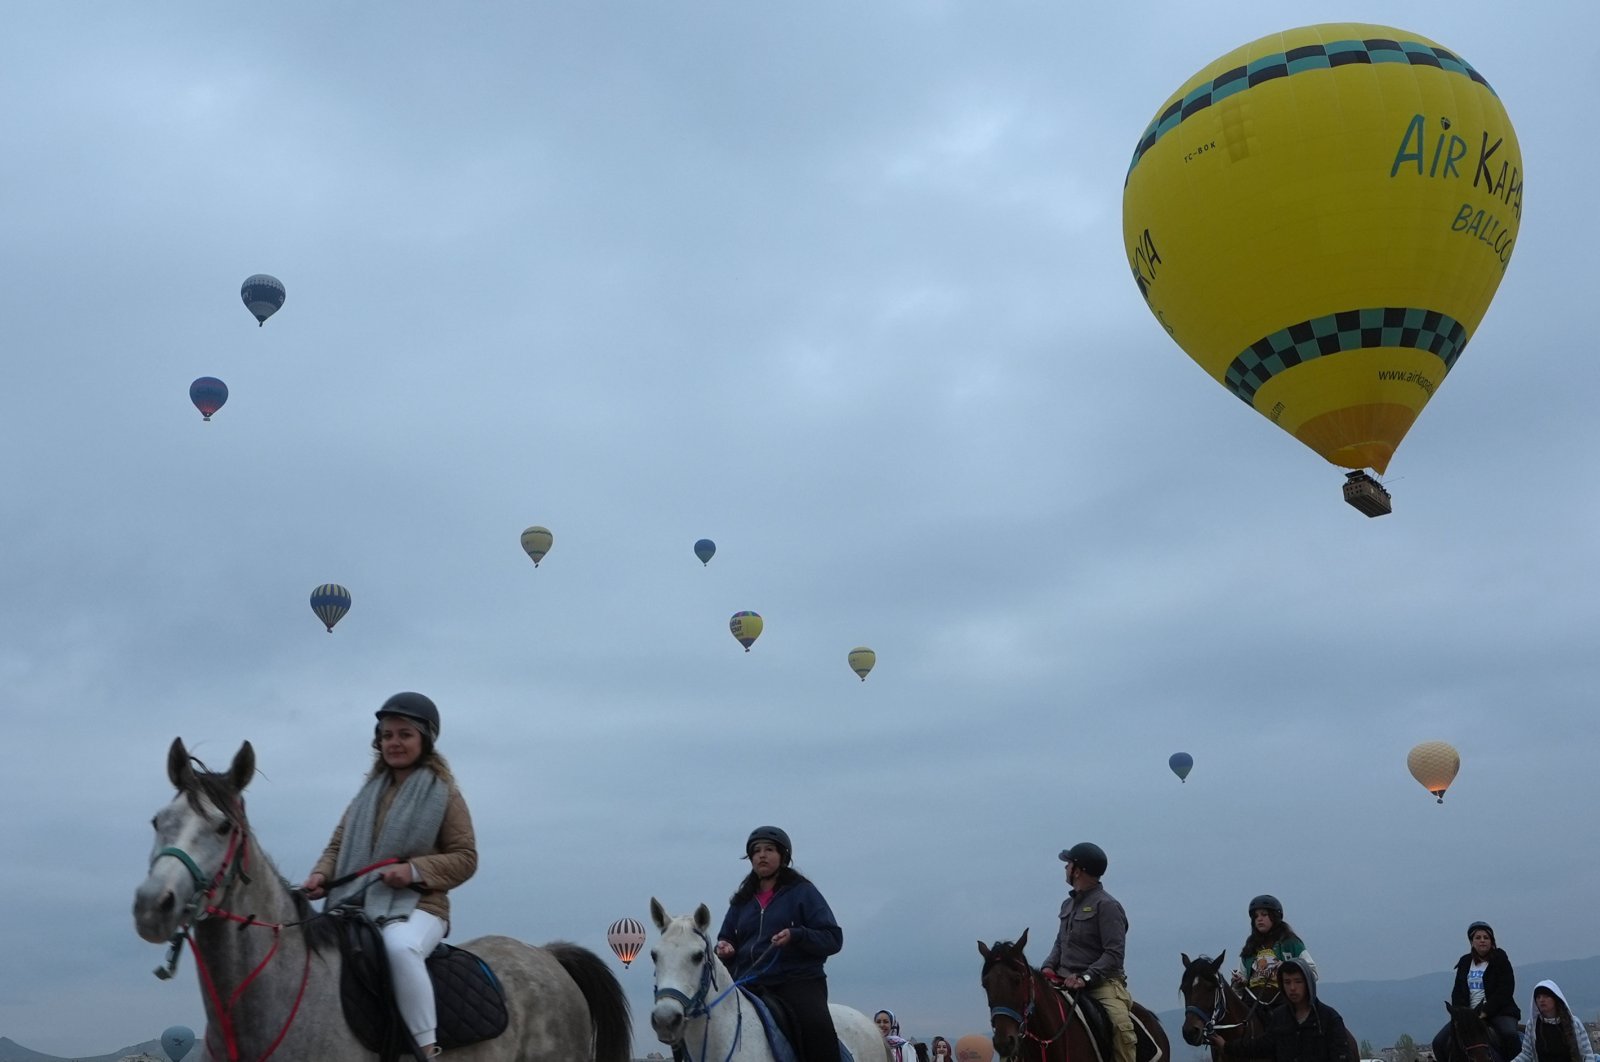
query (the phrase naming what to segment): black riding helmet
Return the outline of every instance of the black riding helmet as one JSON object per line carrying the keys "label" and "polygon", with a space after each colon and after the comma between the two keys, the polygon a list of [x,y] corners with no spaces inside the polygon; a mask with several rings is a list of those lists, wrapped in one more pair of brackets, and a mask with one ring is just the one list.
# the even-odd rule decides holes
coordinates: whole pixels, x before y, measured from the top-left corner
{"label": "black riding helmet", "polygon": [[1270,914],[1275,923],[1283,921],[1283,908],[1281,903],[1276,897],[1269,894],[1255,896],[1250,902],[1248,910],[1249,917],[1253,920],[1255,913],[1259,910],[1265,910]]}
{"label": "black riding helmet", "polygon": [[1089,842],[1081,842],[1068,849],[1060,852],[1058,858],[1064,862],[1070,862],[1095,878],[1103,877],[1109,864],[1106,854],[1099,846]]}
{"label": "black riding helmet", "polygon": [[779,851],[782,866],[788,866],[792,859],[792,847],[788,834],[782,829],[775,826],[759,826],[750,833],[745,846],[745,857],[749,858],[757,841],[765,841],[773,844]]}
{"label": "black riding helmet", "polygon": [[431,699],[419,693],[406,691],[394,694],[374,714],[380,720],[387,715],[395,715],[405,717],[421,723],[426,727],[430,750],[433,742],[437,740],[440,730],[440,719],[438,709]]}
{"label": "black riding helmet", "polygon": [[1492,947],[1497,947],[1494,930],[1488,923],[1481,921],[1474,921],[1467,927],[1467,937],[1470,943],[1473,934],[1480,929],[1486,931],[1489,935]]}

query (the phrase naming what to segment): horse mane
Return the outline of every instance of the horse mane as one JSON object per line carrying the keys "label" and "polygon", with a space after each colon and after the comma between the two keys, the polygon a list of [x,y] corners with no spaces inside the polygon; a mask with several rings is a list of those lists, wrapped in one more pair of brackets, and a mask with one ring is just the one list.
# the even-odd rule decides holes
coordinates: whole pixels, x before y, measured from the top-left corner
{"label": "horse mane", "polygon": [[[1213,957],[1202,954],[1195,957],[1186,967],[1180,983],[1180,992],[1186,990],[1202,975],[1196,970],[1203,965],[1209,967]],[[1207,977],[1222,984],[1220,975],[1212,975],[1208,974]]]}
{"label": "horse mane", "polygon": [[230,821],[236,825],[244,825],[241,815],[235,813],[235,809],[240,809],[239,792],[230,784],[227,773],[212,771],[197,757],[190,753],[188,757],[193,785],[185,786],[181,791],[191,809],[197,814],[204,814],[206,809],[202,805],[201,800],[207,800]]}
{"label": "horse mane", "polygon": [[985,959],[981,973],[986,974],[996,963],[1023,959],[1022,951],[1016,947],[1015,941],[996,941],[991,944],[989,956]]}

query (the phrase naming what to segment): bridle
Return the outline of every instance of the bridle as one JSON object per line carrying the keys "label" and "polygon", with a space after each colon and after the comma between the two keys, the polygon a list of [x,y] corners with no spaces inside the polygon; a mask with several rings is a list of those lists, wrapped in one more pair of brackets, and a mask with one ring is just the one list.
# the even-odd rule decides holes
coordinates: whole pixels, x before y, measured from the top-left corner
{"label": "bridle", "polygon": [[[735,980],[708,1002],[707,997],[717,987],[715,971],[715,955],[710,940],[703,931],[696,929],[695,933],[702,943],[704,959],[701,964],[699,983],[696,991],[692,997],[673,987],[654,987],[653,1000],[671,999],[681,1006],[686,1020],[701,1017],[708,1019],[703,1023],[699,1059],[706,1060],[710,1023],[709,1018],[712,1010],[732,993],[742,982]],[[730,1061],[739,1046],[742,1034],[743,1006],[736,1000],[736,1016],[735,1031],[727,1057]]]}
{"label": "bridle", "polygon": [[[1247,1022],[1238,1022],[1227,1024],[1220,1024],[1221,1019],[1227,1016],[1228,990],[1218,975],[1214,980],[1213,1008],[1209,1013],[1190,1003],[1185,1009],[1185,1017],[1193,1016],[1203,1022],[1202,1036],[1204,1046],[1208,1046],[1211,1036],[1220,1032],[1243,1027]],[[1205,975],[1197,975],[1190,981],[1191,985]],[[1185,1001],[1188,1002],[1188,994],[1184,993]]]}
{"label": "bridle", "polygon": [[1003,959],[997,958],[991,961],[991,965],[1013,967],[1020,971],[1027,986],[1027,1000],[1021,1012],[1009,1007],[990,1003],[991,1027],[998,1018],[1006,1018],[1015,1022],[1021,1035],[1039,1045],[1041,1056],[1045,1049],[1063,1036],[1069,1027],[1070,1017],[1067,1001],[1071,999],[1064,991],[1053,992],[1057,1003],[1060,1026],[1055,1033],[1047,1037],[1038,1036],[1030,1028],[1031,1021],[1037,1010],[1037,976],[1030,965],[1020,957],[1010,956]]}

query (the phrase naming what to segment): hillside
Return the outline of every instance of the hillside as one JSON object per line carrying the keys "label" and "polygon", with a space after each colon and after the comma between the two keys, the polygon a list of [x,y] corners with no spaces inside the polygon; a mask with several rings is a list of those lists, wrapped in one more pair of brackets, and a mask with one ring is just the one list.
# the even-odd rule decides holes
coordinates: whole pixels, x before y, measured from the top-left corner
{"label": "hillside", "polygon": [[[1453,984],[1453,966],[1449,969],[1404,980],[1327,981],[1319,985],[1319,997],[1339,1011],[1358,1040],[1369,1040],[1376,1049],[1391,1046],[1401,1034],[1408,1034],[1421,1045],[1426,1044],[1445,1022],[1444,1002]],[[1518,1004],[1527,1012],[1533,987],[1539,980],[1551,979],[1557,982],[1580,1018],[1592,1022],[1600,1011],[1600,956],[1585,959],[1521,964],[1516,967]],[[1178,1008],[1158,1011],[1159,1018],[1176,1045],[1183,1012]]]}
{"label": "hillside", "polygon": [[33,1051],[5,1037],[0,1037],[0,1062],[116,1062],[130,1055],[147,1054],[159,1059],[166,1058],[159,1039],[129,1045],[102,1055],[90,1056],[70,1056],[66,1058]]}

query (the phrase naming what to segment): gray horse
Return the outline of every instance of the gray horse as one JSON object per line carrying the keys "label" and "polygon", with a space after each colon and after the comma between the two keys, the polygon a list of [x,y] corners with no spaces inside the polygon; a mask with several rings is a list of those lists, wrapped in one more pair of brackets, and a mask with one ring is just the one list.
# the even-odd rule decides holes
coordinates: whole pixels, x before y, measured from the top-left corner
{"label": "gray horse", "polygon": [[[255,773],[254,749],[245,741],[226,772],[210,772],[175,739],[168,754],[168,774],[178,794],[154,817],[155,839],[148,876],[136,891],[133,910],[136,929],[146,941],[171,944],[167,977],[186,938],[194,954],[208,1023],[202,1062],[227,1058],[239,1062],[321,1062],[377,1059],[355,1039],[342,1014],[339,987],[341,956],[328,926],[300,893],[291,889],[256,842],[245,816],[242,792]],[[447,1052],[452,1062],[627,1062],[631,1052],[631,1024],[625,995],[605,962],[591,951],[560,941],[542,949],[502,936],[488,936],[461,945],[491,965],[505,990],[510,1022],[500,1037]]]}

